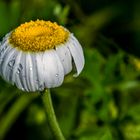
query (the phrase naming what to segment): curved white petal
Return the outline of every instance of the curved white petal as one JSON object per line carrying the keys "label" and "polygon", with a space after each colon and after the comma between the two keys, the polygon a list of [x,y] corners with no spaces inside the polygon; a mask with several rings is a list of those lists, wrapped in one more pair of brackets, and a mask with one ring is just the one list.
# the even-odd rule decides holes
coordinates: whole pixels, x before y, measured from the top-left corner
{"label": "curved white petal", "polygon": [[26,75],[26,53],[20,51],[21,55],[19,60],[19,57],[16,61],[16,62],[18,65],[16,66],[18,66],[15,70],[13,74],[13,77],[15,74],[19,75],[20,81],[22,85],[22,90],[26,91],[30,91],[30,89],[27,80],[28,82],[28,77]]}
{"label": "curved white petal", "polygon": [[11,49],[11,45],[10,47],[7,41],[5,41],[5,42],[1,44],[0,49],[0,68],[2,63],[3,63],[4,59],[4,58],[9,52],[12,48]]}
{"label": "curved white petal", "polygon": [[[21,60],[22,58],[22,54],[23,56],[22,52],[15,49],[15,51],[17,51],[18,52],[16,58],[15,58],[15,62],[13,67],[13,71],[11,75],[12,75],[12,81],[11,79],[12,83],[16,84],[17,87],[22,90],[26,90],[25,89],[23,82],[23,73],[24,69],[23,71],[23,65]],[[10,61],[14,61],[14,59],[12,60]]]}
{"label": "curved white petal", "polygon": [[79,75],[82,70],[84,66],[84,62],[85,63],[83,51],[81,46],[77,39],[71,34],[68,42],[69,43],[68,46],[69,49],[73,58],[77,71],[76,75],[75,73],[74,75],[75,77]]}
{"label": "curved white petal", "polygon": [[[2,41],[0,45],[0,72],[2,75],[2,66],[4,62],[7,58],[7,56],[8,56],[10,51],[13,49],[9,43],[9,37],[10,33],[6,34]],[[5,64],[4,63],[4,65],[5,65]]]}
{"label": "curved white petal", "polygon": [[43,65],[45,85],[47,88],[56,87],[60,86],[62,84],[64,77],[64,72],[63,65],[62,65],[60,60],[55,50],[49,50],[45,52],[44,52],[43,56],[42,65]]}
{"label": "curved white petal", "polygon": [[8,49],[10,50],[6,52],[3,58],[3,61],[1,65],[1,72],[2,76],[5,80],[10,82],[11,73],[12,73],[15,62],[15,57],[14,59],[15,54],[14,56],[15,52],[13,48],[10,48],[12,49]]}
{"label": "curved white petal", "polygon": [[69,73],[72,69],[72,59],[69,49],[67,47],[67,42],[66,44],[59,46],[56,48],[56,51],[60,59],[64,69],[64,73],[65,75]]}
{"label": "curved white petal", "polygon": [[29,91],[36,91],[36,86],[34,77],[35,79],[34,74],[34,73],[36,70],[34,68],[33,63],[33,59],[34,59],[31,55],[33,54],[27,53],[26,52],[25,61],[25,66],[26,64],[25,69],[25,76],[27,85],[29,89]]}
{"label": "curved white petal", "polygon": [[45,88],[43,87],[45,86],[39,85],[38,78],[37,62],[36,59],[37,55],[36,57],[37,53],[30,53],[31,59],[31,63],[33,64],[31,64],[29,69],[31,73],[31,77],[29,78],[32,78],[32,84],[33,90],[31,91],[41,91]]}
{"label": "curved white petal", "polygon": [[8,41],[6,40],[4,41],[2,41],[0,45],[0,54],[3,53],[4,49],[5,51],[8,45]]}
{"label": "curved white petal", "polygon": [[8,46],[8,48],[7,46],[5,50],[5,47],[2,48],[0,52],[1,52],[0,57],[1,60],[0,65],[0,73],[5,80],[6,80],[4,75],[6,75],[5,71],[7,67],[7,65],[9,61],[9,55],[12,51],[13,53],[13,48],[10,46]]}
{"label": "curved white petal", "polygon": [[6,69],[3,71],[5,71],[5,75],[4,73],[3,75],[7,81],[8,81],[13,84],[15,83],[12,81],[12,80],[14,69],[16,65],[15,66],[16,62],[16,59],[18,55],[19,52],[17,51],[14,50],[16,49],[12,49],[11,52],[10,51],[6,59],[8,59],[8,62],[5,61],[5,66],[3,66],[3,69],[6,65]]}
{"label": "curved white petal", "polygon": [[45,71],[44,73],[43,62],[43,53],[36,53],[35,57],[36,67],[36,81],[37,89],[38,91],[42,91],[45,87],[45,79],[44,75]]}

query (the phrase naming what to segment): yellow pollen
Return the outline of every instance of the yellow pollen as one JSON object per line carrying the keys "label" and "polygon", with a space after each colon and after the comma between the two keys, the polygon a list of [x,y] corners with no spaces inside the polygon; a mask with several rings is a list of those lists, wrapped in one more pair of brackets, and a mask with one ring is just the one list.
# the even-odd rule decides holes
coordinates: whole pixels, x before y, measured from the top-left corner
{"label": "yellow pollen", "polygon": [[56,46],[61,44],[68,40],[69,34],[69,32],[65,30],[61,25],[60,27],[57,23],[53,23],[49,21],[37,20],[35,21],[31,21],[27,23],[22,24],[13,31],[9,39],[10,43],[13,47],[17,47],[17,48],[22,50],[24,51],[28,51],[35,52],[44,51],[50,49],[55,49]]}

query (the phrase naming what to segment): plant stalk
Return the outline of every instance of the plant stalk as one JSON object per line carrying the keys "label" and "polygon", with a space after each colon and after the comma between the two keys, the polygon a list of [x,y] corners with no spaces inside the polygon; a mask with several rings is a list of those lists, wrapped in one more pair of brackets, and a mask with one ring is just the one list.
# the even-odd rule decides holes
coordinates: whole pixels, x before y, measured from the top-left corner
{"label": "plant stalk", "polygon": [[65,140],[65,139],[62,133],[56,118],[55,113],[53,107],[53,106],[51,98],[51,94],[49,89],[47,89],[43,91],[42,95],[42,99],[45,109],[47,116],[48,122],[52,131],[53,134],[56,140]]}

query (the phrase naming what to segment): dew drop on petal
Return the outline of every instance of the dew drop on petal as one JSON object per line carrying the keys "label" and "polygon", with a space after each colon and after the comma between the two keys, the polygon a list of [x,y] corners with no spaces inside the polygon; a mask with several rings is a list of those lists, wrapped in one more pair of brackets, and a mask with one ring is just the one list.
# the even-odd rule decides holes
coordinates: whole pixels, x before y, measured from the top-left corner
{"label": "dew drop on petal", "polygon": [[39,89],[38,87],[39,90],[43,90],[43,85],[39,85]]}
{"label": "dew drop on petal", "polygon": [[18,69],[16,73],[19,74],[20,73]]}
{"label": "dew drop on petal", "polygon": [[8,66],[12,68],[13,68],[13,67],[15,63],[15,59],[13,59],[9,61]]}
{"label": "dew drop on petal", "polygon": [[19,64],[19,69],[22,70],[23,68],[22,64]]}
{"label": "dew drop on petal", "polygon": [[26,90],[23,88],[22,88],[21,87],[22,91]]}
{"label": "dew drop on petal", "polygon": [[40,82],[41,81],[37,80],[36,81],[38,88],[39,91],[43,90],[44,87],[43,86]]}
{"label": "dew drop on petal", "polygon": [[54,75],[57,77],[58,77],[59,74]]}
{"label": "dew drop on petal", "polygon": [[17,67],[17,72],[15,73],[19,74],[22,70],[23,68],[22,64],[19,64],[18,69]]}

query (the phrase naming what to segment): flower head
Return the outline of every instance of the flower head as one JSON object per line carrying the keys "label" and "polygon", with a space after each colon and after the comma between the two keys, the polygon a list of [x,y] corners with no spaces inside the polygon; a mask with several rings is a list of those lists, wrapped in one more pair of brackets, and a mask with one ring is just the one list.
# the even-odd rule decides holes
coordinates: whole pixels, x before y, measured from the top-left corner
{"label": "flower head", "polygon": [[41,91],[45,88],[51,88],[60,86],[63,83],[64,77],[67,74],[72,70],[72,62],[73,60],[76,67],[78,73],[73,76],[78,76],[82,70],[84,66],[84,59],[82,47],[72,33],[71,33],[65,28],[49,21],[37,20],[35,21],[31,21],[27,23],[22,24],[14,30],[7,34],[3,39],[0,45],[0,73],[3,78],[7,81],[11,83],[16,85],[20,89],[27,91]]}

